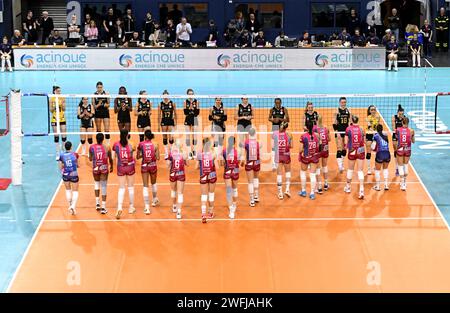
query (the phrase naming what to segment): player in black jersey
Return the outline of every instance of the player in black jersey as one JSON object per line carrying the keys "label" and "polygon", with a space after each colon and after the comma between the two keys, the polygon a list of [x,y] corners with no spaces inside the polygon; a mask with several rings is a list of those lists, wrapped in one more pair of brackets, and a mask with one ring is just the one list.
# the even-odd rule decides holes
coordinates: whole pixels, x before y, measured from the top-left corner
{"label": "player in black jersey", "polygon": [[169,94],[167,90],[163,90],[163,98],[160,104],[158,112],[159,127],[159,131],[164,132],[163,137],[163,143],[165,151],[165,157],[167,158],[169,154],[169,149],[168,144],[173,145],[174,141],[173,135],[171,134],[168,135],[167,132],[172,132],[176,124],[177,117],[176,114],[176,104],[171,100],[168,97]]}
{"label": "player in black jersey", "polygon": [[186,145],[189,151],[189,159],[194,159],[196,155],[197,134],[190,134],[189,132],[196,132],[198,124],[198,116],[200,112],[200,104],[198,100],[193,97],[194,93],[193,89],[188,89],[186,93],[187,93],[188,97],[184,102],[184,110],[185,120],[184,124],[188,133],[186,135]]}
{"label": "player in black jersey", "polygon": [[[92,103],[94,107],[95,112],[95,116],[96,132],[102,132],[102,123],[103,125],[107,144],[109,145],[110,139],[110,133],[109,135],[110,127],[110,116],[109,112],[110,102],[110,97],[101,98],[103,97],[97,98],[97,97],[92,99]],[[103,82],[97,82],[95,95],[109,95],[109,93],[104,90]]]}
{"label": "player in black jersey", "polygon": [[308,101],[306,105],[305,110],[303,121],[303,128],[306,133],[308,130],[306,126],[308,122],[311,122],[313,126],[317,125],[319,114],[318,112],[314,110],[314,107],[312,102]]}
{"label": "player in black jersey", "polygon": [[[272,124],[272,131],[278,131],[281,123],[285,122],[289,123],[291,121],[290,120],[287,108],[283,107],[281,98],[275,98],[274,101],[274,107],[270,109],[269,113],[269,117],[268,119]],[[271,151],[272,159],[272,166],[273,170],[276,170],[277,166],[275,160],[275,148],[273,140],[273,136],[271,136],[272,145],[272,153]]]}
{"label": "player in black jersey", "polygon": [[239,146],[241,149],[244,145],[246,135],[243,133],[248,133],[248,131],[252,125],[252,119],[254,118],[252,105],[248,102],[248,98],[242,96],[241,102],[237,107],[235,115],[235,119],[237,122],[237,130],[240,134],[239,135]]}
{"label": "player in black jersey", "polygon": [[[215,102],[211,109],[209,113],[209,119],[212,123],[212,132],[225,132],[226,128],[225,123],[227,120],[227,115],[225,111],[223,103],[221,98],[216,97]],[[212,137],[214,141],[214,147],[216,155],[220,158],[222,154],[222,150],[225,134],[213,134]]]}
{"label": "player in black jersey", "polygon": [[404,108],[399,103],[397,111],[397,114],[393,115],[391,120],[393,133],[392,136],[392,140],[394,152],[394,157],[396,169],[396,176],[399,176],[397,160],[397,146],[396,129],[403,126],[403,120],[405,116],[404,112]]}
{"label": "player in black jersey", "polygon": [[95,113],[93,105],[89,103],[88,97],[83,97],[80,102],[78,106],[77,114],[77,118],[81,120],[80,128],[80,132],[84,133],[86,132],[91,133],[87,135],[83,134],[80,135],[80,140],[82,147],[82,155],[87,155],[86,150],[85,144],[87,138],[88,145],[91,145],[93,142],[92,136],[93,128],[93,118]]}
{"label": "player in black jersey", "polygon": [[346,150],[344,146],[344,141],[346,128],[348,127],[352,116],[347,106],[347,100],[344,96],[339,99],[339,106],[337,112],[334,113],[334,119],[333,128],[336,133],[335,134],[337,148],[337,152],[336,156],[339,170],[340,173],[342,173],[344,169],[343,164],[344,158],[346,155]]}
{"label": "player in black jersey", "polygon": [[145,137],[143,133],[147,127],[151,127],[151,116],[152,102],[146,98],[147,93],[145,90],[141,90],[138,94],[142,96],[137,101],[134,113],[137,118],[137,127],[140,134],[139,135],[140,142],[144,141]]}
{"label": "player in black jersey", "polygon": [[[119,130],[126,129],[129,133],[131,130],[131,120],[130,113],[132,110],[132,99],[125,97],[117,97],[114,101],[114,111],[117,115],[117,121]],[[120,95],[127,95],[127,91],[125,87],[121,86],[118,93]]]}

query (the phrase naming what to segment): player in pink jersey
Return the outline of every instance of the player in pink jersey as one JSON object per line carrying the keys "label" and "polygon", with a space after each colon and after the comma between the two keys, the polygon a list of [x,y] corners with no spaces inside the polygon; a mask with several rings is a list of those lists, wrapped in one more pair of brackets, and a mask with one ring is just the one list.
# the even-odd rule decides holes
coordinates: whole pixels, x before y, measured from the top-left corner
{"label": "player in pink jersey", "polygon": [[364,199],[364,173],[363,171],[365,155],[365,144],[364,139],[365,135],[364,131],[361,126],[358,125],[359,118],[356,115],[352,115],[351,119],[353,124],[347,127],[345,134],[346,134],[347,141],[346,145],[348,149],[348,159],[347,182],[344,190],[347,194],[351,192],[351,183],[355,166],[355,162],[357,162],[358,176],[360,183],[359,195],[359,199]]}
{"label": "player in pink jersey", "polygon": [[403,117],[402,126],[396,129],[397,147],[397,159],[399,174],[401,178],[400,187],[401,191],[406,191],[406,178],[408,175],[408,168],[409,162],[411,155],[411,147],[415,140],[415,133],[413,129],[409,128],[409,117]]}
{"label": "player in pink jersey", "polygon": [[259,174],[261,165],[260,156],[261,155],[260,151],[261,147],[259,143],[256,139],[256,131],[253,127],[249,131],[249,138],[245,142],[245,161],[244,158],[241,162],[241,166],[245,166],[245,170],[247,175],[248,185],[248,189],[250,197],[250,206],[254,206],[255,202],[259,202]]}
{"label": "player in pink jersey", "polygon": [[[96,210],[103,214],[107,213],[106,205],[107,191],[107,186],[108,174],[113,172],[113,162],[112,155],[110,147],[103,144],[104,138],[104,134],[99,132],[96,136],[96,144],[91,145],[89,149],[89,159],[92,163],[93,168],[94,186],[96,202]],[[102,199],[102,203],[100,207],[100,188],[101,189]],[[109,164],[109,170],[108,167],[108,162]]]}
{"label": "player in pink jersey", "polygon": [[318,193],[320,194],[322,193],[321,172],[323,173],[324,181],[323,189],[326,191],[329,187],[328,180],[328,168],[327,163],[328,165],[329,151],[329,143],[331,139],[330,133],[327,127],[323,126],[322,118],[323,117],[319,115],[316,126],[312,130],[318,134],[321,142],[320,147],[320,161],[316,171],[316,175],[318,186]]}
{"label": "player in pink jersey", "polygon": [[273,136],[275,147],[275,161],[277,165],[277,181],[278,197],[280,200],[284,198],[282,190],[282,172],[284,167],[285,172],[286,182],[286,189],[284,194],[289,197],[291,197],[290,191],[291,169],[291,164],[290,151],[293,147],[293,143],[292,136],[286,131],[288,127],[288,123],[283,121],[280,125],[279,131],[274,131]]}
{"label": "player in pink jersey", "polygon": [[150,214],[149,191],[148,189],[149,185],[149,176],[151,181],[152,189],[152,194],[153,198],[152,202],[152,206],[156,206],[159,202],[159,199],[157,197],[157,187],[156,183],[157,177],[157,162],[160,158],[159,151],[159,147],[157,143],[153,143],[154,135],[148,127],[144,133],[144,140],[139,143],[137,150],[137,159],[142,159],[141,168],[141,173],[143,184],[143,194],[144,202],[145,206],[144,211],[145,214]]}
{"label": "player in pink jersey", "polygon": [[135,161],[133,155],[134,149],[132,145],[128,140],[128,132],[125,128],[120,131],[120,141],[117,141],[113,146],[113,150],[117,159],[117,173],[119,181],[118,198],[118,206],[116,216],[117,219],[120,219],[122,212],[122,207],[124,199],[125,193],[125,186],[127,183],[129,195],[129,214],[135,213],[134,202],[134,183],[135,165]]}
{"label": "player in pink jersey", "polygon": [[316,178],[316,170],[318,166],[320,155],[320,139],[318,134],[313,132],[314,125],[313,121],[306,121],[306,126],[307,132],[302,135],[300,141],[299,160],[301,164],[300,176],[301,182],[301,191],[299,192],[299,196],[306,197],[306,172],[309,166],[310,174],[311,187],[310,198],[311,200],[315,200]]}
{"label": "player in pink jersey", "polygon": [[226,147],[223,148],[222,154],[222,158],[220,158],[219,164],[224,167],[224,178],[226,189],[226,194],[227,202],[229,209],[229,217],[233,220],[237,206],[238,190],[239,169],[240,159],[240,155],[237,150],[235,143],[236,139],[233,135],[228,138],[228,143]]}
{"label": "player in pink jersey", "polygon": [[172,209],[172,212],[176,214],[177,219],[181,219],[181,214],[182,204],[184,201],[183,195],[185,182],[185,166],[188,166],[187,160],[188,156],[183,152],[178,140],[176,140],[172,146],[169,154],[167,160],[169,164],[170,173],[169,177],[171,189]]}
{"label": "player in pink jersey", "polygon": [[[217,180],[216,165],[215,167],[216,157],[210,140],[208,137],[203,139],[202,144],[202,151],[197,153],[197,158],[196,169],[200,170],[201,199],[202,222],[206,223],[207,219],[212,219],[214,216],[214,204],[215,188]],[[209,202],[209,210],[207,215],[206,209]]]}

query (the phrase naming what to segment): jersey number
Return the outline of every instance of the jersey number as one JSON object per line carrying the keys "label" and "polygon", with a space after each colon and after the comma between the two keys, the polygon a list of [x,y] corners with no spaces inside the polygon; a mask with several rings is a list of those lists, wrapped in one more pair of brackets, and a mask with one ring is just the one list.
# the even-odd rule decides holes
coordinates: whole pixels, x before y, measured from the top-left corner
{"label": "jersey number", "polygon": [[145,152],[145,157],[148,159],[152,157],[152,151],[150,150],[146,151]]}
{"label": "jersey number", "polygon": [[72,167],[72,160],[68,159],[70,160],[67,160],[65,161],[66,167]]}
{"label": "jersey number", "polygon": [[121,159],[127,159],[128,158],[128,154],[127,151],[121,151]]}

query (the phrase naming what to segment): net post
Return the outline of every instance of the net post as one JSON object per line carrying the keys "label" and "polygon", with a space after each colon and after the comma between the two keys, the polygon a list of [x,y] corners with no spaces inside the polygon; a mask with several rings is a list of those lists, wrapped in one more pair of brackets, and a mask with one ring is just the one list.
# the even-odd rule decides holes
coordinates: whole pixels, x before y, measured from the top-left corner
{"label": "net post", "polygon": [[435,97],[435,104],[434,125],[434,131],[436,134],[437,130],[437,122],[438,106],[438,101],[439,93],[437,93]]}
{"label": "net post", "polygon": [[10,117],[11,145],[11,177],[13,185],[22,185],[22,116],[21,99],[21,95],[20,91],[11,91],[10,96],[10,112],[9,119]]}

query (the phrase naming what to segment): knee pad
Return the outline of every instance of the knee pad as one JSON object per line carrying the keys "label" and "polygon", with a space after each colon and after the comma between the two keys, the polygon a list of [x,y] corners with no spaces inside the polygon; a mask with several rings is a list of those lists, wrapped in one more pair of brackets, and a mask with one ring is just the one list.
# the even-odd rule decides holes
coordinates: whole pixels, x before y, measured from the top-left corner
{"label": "knee pad", "polygon": [[144,135],[140,134],[139,137],[140,142],[144,141],[145,137]]}
{"label": "knee pad", "polygon": [[80,140],[80,141],[83,146],[86,142],[86,140]]}
{"label": "knee pad", "polygon": [[197,144],[197,139],[193,139],[192,143],[195,147]]}
{"label": "knee pad", "polygon": [[201,202],[204,203],[208,201],[208,195],[204,194],[202,194],[201,197]]}
{"label": "knee pad", "polygon": [[340,150],[337,150],[336,157],[337,158],[341,158],[342,154]]}
{"label": "knee pad", "polygon": [[212,192],[210,192],[209,195],[209,202],[214,202],[215,196],[216,195]]}
{"label": "knee pad", "polygon": [[352,180],[353,174],[353,170],[349,170],[351,169],[347,170],[347,178],[348,180]]}
{"label": "knee pad", "polygon": [[179,204],[183,203],[184,199],[183,194],[178,194],[178,198],[177,201]]}
{"label": "knee pad", "polygon": [[93,139],[92,138],[88,138],[88,140],[87,140],[89,145],[92,145],[93,141]]}
{"label": "knee pad", "polygon": [[172,146],[174,144],[174,140],[172,139],[170,139],[169,142]]}
{"label": "knee pad", "polygon": [[107,181],[105,180],[101,181],[100,182],[101,190],[101,194],[104,196],[108,195],[107,194]]}
{"label": "knee pad", "polygon": [[59,136],[55,136],[54,138],[54,142],[57,143],[59,143]]}
{"label": "knee pad", "polygon": [[341,153],[342,157],[345,157],[347,153],[347,150],[341,150]]}
{"label": "knee pad", "polygon": [[100,182],[98,181],[94,181],[94,187],[95,191],[98,191],[100,188]]}
{"label": "knee pad", "polygon": [[176,191],[171,190],[171,197],[172,199],[176,198]]}
{"label": "knee pad", "polygon": [[168,142],[167,138],[164,138],[163,141],[163,145],[167,145],[168,143]]}
{"label": "knee pad", "polygon": [[109,134],[105,134],[105,139],[110,139],[110,134],[108,133]]}
{"label": "knee pad", "polygon": [[363,171],[358,171],[357,173],[358,175],[358,179],[361,180],[359,181],[364,180],[364,175]]}
{"label": "knee pad", "polygon": [[237,198],[238,196],[238,190],[239,189],[235,188],[233,190],[233,197]]}
{"label": "knee pad", "polygon": [[63,143],[67,141],[67,137],[63,136],[62,137],[62,141]]}
{"label": "knee pad", "polygon": [[369,160],[371,159],[371,153],[366,153],[366,159]]}

